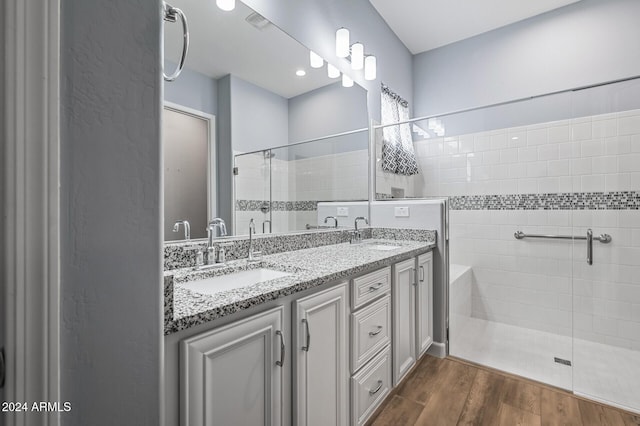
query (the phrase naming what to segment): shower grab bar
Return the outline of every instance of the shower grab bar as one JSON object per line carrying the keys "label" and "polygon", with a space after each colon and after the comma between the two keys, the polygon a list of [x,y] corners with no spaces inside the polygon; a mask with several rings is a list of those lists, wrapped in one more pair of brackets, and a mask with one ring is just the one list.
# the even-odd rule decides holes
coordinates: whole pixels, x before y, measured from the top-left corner
{"label": "shower grab bar", "polygon": [[166,75],[163,70],[163,76],[165,81],[171,82],[177,79],[184,67],[189,46],[189,35],[187,19],[181,9],[172,6],[165,2],[163,2],[164,20],[168,22],[176,22],[179,15],[182,23],[183,33],[183,47],[181,57],[178,65],[175,71],[170,75]]}
{"label": "shower grab bar", "polygon": [[587,229],[587,236],[556,235],[532,234],[526,234],[521,231],[517,231],[513,234],[516,239],[533,238],[559,239],[578,240],[587,240],[587,263],[592,266],[593,262],[593,241],[595,240],[605,244],[612,242],[612,237],[608,234],[602,234],[599,236],[594,237],[592,229]]}

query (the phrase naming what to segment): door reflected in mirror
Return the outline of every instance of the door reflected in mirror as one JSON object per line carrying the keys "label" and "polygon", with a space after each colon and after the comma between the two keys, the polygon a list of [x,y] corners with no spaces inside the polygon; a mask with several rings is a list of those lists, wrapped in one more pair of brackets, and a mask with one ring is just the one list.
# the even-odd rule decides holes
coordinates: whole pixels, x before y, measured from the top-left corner
{"label": "door reflected in mirror", "polygon": [[[165,222],[164,227],[165,241],[184,240],[187,236],[187,227],[191,238],[206,238],[205,225],[212,212],[216,212],[216,186],[214,170],[209,166],[215,164],[215,127],[214,116],[166,102],[163,113],[163,127],[164,199],[170,201],[164,203],[164,212]],[[175,232],[175,226],[179,221],[183,226]]]}

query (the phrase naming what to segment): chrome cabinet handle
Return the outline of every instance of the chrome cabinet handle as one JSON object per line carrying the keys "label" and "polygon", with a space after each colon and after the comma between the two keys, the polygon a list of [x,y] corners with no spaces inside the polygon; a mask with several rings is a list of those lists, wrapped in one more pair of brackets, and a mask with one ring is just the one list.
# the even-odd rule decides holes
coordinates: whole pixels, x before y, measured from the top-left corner
{"label": "chrome cabinet handle", "polygon": [[424,282],[425,276],[424,268],[422,265],[418,268],[420,268],[420,273],[421,275],[420,282]]}
{"label": "chrome cabinet handle", "polygon": [[276,330],[276,335],[279,335],[281,340],[280,352],[280,360],[276,361],[276,365],[282,367],[284,364],[286,352],[286,348],[283,334],[280,330]]}
{"label": "chrome cabinet handle", "polygon": [[374,395],[380,391],[383,385],[383,381],[382,380],[378,380],[378,385],[375,389],[371,390],[369,390],[369,394],[372,395]]}
{"label": "chrome cabinet handle", "polygon": [[417,278],[415,274],[416,270],[412,268],[412,270],[411,268],[412,274],[414,278],[414,282],[412,284],[413,286],[417,286]]}
{"label": "chrome cabinet handle", "polygon": [[369,292],[373,292],[379,290],[383,285],[383,283],[378,283],[369,287]]}
{"label": "chrome cabinet handle", "polygon": [[371,332],[369,332],[369,336],[371,336],[372,337],[377,335],[382,331],[383,327],[384,326],[377,326],[377,331]]}
{"label": "chrome cabinet handle", "polygon": [[305,324],[306,334],[306,346],[303,346],[301,349],[308,352],[310,348],[310,333],[309,324],[307,319],[302,319],[302,323]]}

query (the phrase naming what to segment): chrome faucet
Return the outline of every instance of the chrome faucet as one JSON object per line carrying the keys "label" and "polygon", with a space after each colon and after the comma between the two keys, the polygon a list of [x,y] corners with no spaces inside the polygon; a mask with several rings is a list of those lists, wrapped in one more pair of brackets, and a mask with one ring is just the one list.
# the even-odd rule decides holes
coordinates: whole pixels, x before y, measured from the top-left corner
{"label": "chrome faucet", "polygon": [[333,216],[328,216],[324,218],[324,222],[326,225],[329,219],[333,219],[335,223],[334,226],[334,228],[338,228],[338,221],[337,217]]}
{"label": "chrome faucet", "polygon": [[351,238],[350,243],[355,244],[362,242],[362,231],[358,229],[358,221],[361,220],[365,222],[368,226],[369,223],[366,217],[356,217],[354,223],[355,230],[351,233]]}
{"label": "chrome faucet", "polygon": [[368,219],[365,217],[356,217],[354,222],[355,230],[358,231],[358,222],[359,220],[363,220],[368,226],[369,224]]}
{"label": "chrome faucet", "polygon": [[249,224],[249,240],[248,257],[248,261],[251,262],[258,260],[255,256],[260,253],[258,252],[254,252],[253,243],[253,234],[256,232],[255,227],[255,222],[253,218],[251,218]]}
{"label": "chrome faucet", "polygon": [[216,232],[215,233],[216,229],[219,229],[219,237],[223,237],[227,235],[226,224],[224,220],[220,218],[215,218],[211,221],[210,221],[207,227],[208,236],[210,245],[212,244],[212,240],[215,236]]}
{"label": "chrome faucet", "polygon": [[216,229],[219,229],[219,236],[223,237],[227,235],[226,229],[226,225],[223,219],[219,218],[215,218],[209,222],[206,229],[208,238],[207,251],[207,264],[210,265],[216,263],[215,248],[213,244],[213,240],[216,235]]}
{"label": "chrome faucet", "polygon": [[173,232],[178,232],[181,224],[182,225],[184,226],[184,239],[189,241],[191,237],[190,232],[190,225],[188,221],[187,220],[184,220],[180,221],[176,221],[173,227]]}

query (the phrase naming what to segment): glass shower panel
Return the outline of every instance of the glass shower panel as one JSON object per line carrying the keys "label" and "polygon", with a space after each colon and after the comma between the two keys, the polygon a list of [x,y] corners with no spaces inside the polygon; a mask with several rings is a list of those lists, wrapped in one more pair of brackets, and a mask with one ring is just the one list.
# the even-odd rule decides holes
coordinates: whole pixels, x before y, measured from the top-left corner
{"label": "glass shower panel", "polygon": [[566,122],[571,116],[571,94],[559,94],[439,117],[414,123],[414,142],[421,169],[420,196],[448,196],[450,209],[449,351],[451,355],[566,389],[572,389],[572,371],[569,364],[572,354],[572,241],[540,238],[515,238],[516,231],[531,235],[549,235],[566,234],[571,231],[571,213],[558,208],[559,194],[570,188],[573,182],[562,160],[568,136]]}
{"label": "glass shower panel", "polygon": [[256,233],[270,232],[270,223],[272,223],[271,189],[271,170],[272,154],[271,149],[252,153],[235,155],[234,164],[234,186],[235,196],[234,235],[244,235],[248,234],[250,220],[254,218]]}
{"label": "glass shower panel", "polygon": [[[272,212],[274,232],[284,232],[330,227],[334,223],[326,224],[318,220],[318,203],[337,201],[368,201],[368,130],[361,131],[272,149],[272,178],[273,212]],[[345,220],[340,226],[348,226]],[[347,218],[338,218],[339,221]]]}
{"label": "glass shower panel", "polygon": [[[573,97],[574,118],[570,123],[571,144],[570,170],[573,184],[571,197],[579,200],[579,205],[571,211],[573,222],[572,234],[583,238],[574,241],[573,260],[574,351],[573,356],[574,393],[640,413],[640,209],[640,100],[640,81],[633,80],[574,92]],[[592,244],[586,237],[590,230],[593,236]],[[611,241],[601,238],[603,234],[610,235]]]}

